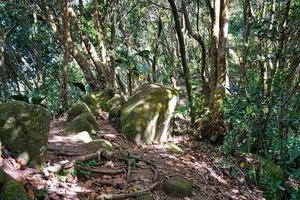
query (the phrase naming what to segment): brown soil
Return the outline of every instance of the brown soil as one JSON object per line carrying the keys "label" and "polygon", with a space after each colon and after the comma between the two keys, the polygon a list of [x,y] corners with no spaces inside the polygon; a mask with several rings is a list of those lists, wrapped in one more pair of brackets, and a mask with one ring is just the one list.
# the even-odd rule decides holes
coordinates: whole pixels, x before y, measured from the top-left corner
{"label": "brown soil", "polygon": [[[71,160],[83,155],[87,155],[94,152],[85,148],[82,142],[75,142],[70,139],[73,134],[64,132],[62,127],[66,120],[65,116],[52,121],[47,154],[45,161],[47,167],[41,172],[35,169],[18,165],[12,158],[2,160],[3,167],[16,178],[24,182],[30,195],[34,199],[62,200],[89,199],[100,199],[107,194],[123,194],[135,192],[146,189],[156,182],[162,182],[168,178],[177,175],[183,176],[193,184],[193,196],[184,198],[185,199],[232,199],[237,200],[250,199],[256,200],[263,199],[261,191],[252,186],[247,185],[242,169],[240,169],[238,161],[232,157],[226,156],[208,144],[196,142],[187,137],[181,136],[172,137],[171,142],[175,143],[184,150],[184,154],[174,154],[165,149],[163,145],[136,146],[135,144],[128,142],[118,129],[116,124],[113,124],[108,121],[106,115],[102,119],[98,119],[100,129],[94,137],[109,140],[113,145],[115,150],[113,155],[102,156],[100,160],[98,158],[82,163],[77,163],[76,167],[66,169],[58,173],[53,173],[46,170],[54,163],[58,163],[62,161]],[[165,199],[171,200],[174,199],[166,196],[159,186],[149,192],[151,198],[160,200]],[[99,170],[105,169],[109,173],[92,172]],[[128,163],[131,163],[130,167],[128,167]],[[130,170],[130,176],[127,175]]]}

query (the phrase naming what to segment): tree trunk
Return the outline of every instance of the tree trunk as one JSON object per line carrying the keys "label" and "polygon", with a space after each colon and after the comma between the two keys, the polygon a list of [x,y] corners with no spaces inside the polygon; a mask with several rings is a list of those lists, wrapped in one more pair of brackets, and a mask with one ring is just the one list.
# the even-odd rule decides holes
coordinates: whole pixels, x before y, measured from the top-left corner
{"label": "tree trunk", "polygon": [[0,70],[1,86],[2,86],[1,91],[1,97],[2,95],[2,91],[5,100],[7,99],[9,95],[7,79],[5,66],[4,53],[5,41],[5,37],[4,33],[0,30]]}
{"label": "tree trunk", "polygon": [[98,2],[97,0],[93,0],[94,17],[93,19],[97,34],[96,32],[96,35],[97,41],[100,51],[100,53],[104,70],[105,70],[104,73],[107,77],[106,77],[111,86],[113,85],[111,74],[111,70],[109,70],[108,59],[108,58],[105,45],[103,32],[102,32],[101,28],[99,11],[98,12],[99,7]]}
{"label": "tree trunk", "polygon": [[[93,89],[95,88],[99,88],[98,84],[91,70],[92,68],[92,64],[89,59],[86,59],[85,57],[79,50],[74,42],[71,37],[69,37],[68,46],[69,52],[76,61],[79,66],[83,72],[83,76],[84,75],[87,82]],[[54,17],[49,8],[46,4],[45,6],[45,10],[49,19],[48,21],[52,29],[57,36],[59,41],[62,42],[63,38],[61,31],[60,33],[61,28],[59,26],[61,25],[57,22],[56,24]]]}
{"label": "tree trunk", "polygon": [[117,85],[116,78],[116,64],[115,60],[116,42],[116,8],[116,4],[115,0],[111,0],[111,42],[110,46],[111,54],[110,59],[111,63],[112,81],[114,84],[115,85]]}
{"label": "tree trunk", "polygon": [[63,27],[63,41],[64,51],[63,70],[63,104],[65,108],[68,106],[68,90],[67,86],[68,76],[67,72],[68,70],[68,56],[69,58],[68,51],[68,43],[70,36],[68,24],[69,23],[68,10],[68,0],[64,0],[63,5],[63,15],[62,19]]}
{"label": "tree trunk", "polygon": [[156,45],[154,49],[152,65],[152,82],[156,82],[156,71],[157,57],[159,45],[159,42],[161,34],[163,28],[162,25],[162,21],[160,17],[159,16],[158,27],[157,40]]}
{"label": "tree trunk", "polygon": [[181,27],[178,13],[177,8],[175,4],[174,0],[168,0],[170,4],[172,11],[173,16],[175,23],[175,28],[179,42],[181,59],[185,82],[187,93],[189,104],[190,111],[191,123],[192,127],[194,127],[195,119],[193,103],[192,94],[192,90],[190,82],[190,73],[187,62],[185,44],[183,34],[181,30]]}

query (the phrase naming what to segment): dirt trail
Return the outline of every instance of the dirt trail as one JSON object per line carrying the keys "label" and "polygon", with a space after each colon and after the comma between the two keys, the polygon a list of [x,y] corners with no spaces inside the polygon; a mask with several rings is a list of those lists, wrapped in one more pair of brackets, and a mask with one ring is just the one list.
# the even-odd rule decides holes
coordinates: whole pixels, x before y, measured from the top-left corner
{"label": "dirt trail", "polygon": [[[182,175],[193,184],[193,196],[184,199],[234,199],[238,200],[247,199],[263,199],[260,191],[248,186],[245,181],[242,172],[238,167],[226,161],[233,159],[229,157],[225,157],[213,147],[203,143],[195,142],[186,137],[175,137],[171,140],[184,150],[184,154],[175,154],[166,150],[163,145],[152,145],[139,147],[127,141],[117,128],[104,117],[103,119],[98,119],[100,129],[94,137],[94,139],[105,139],[111,142],[114,147],[114,154],[98,160],[97,158],[83,164],[77,164],[76,171],[72,168],[64,170],[58,174],[49,172],[42,173],[32,169],[22,169],[22,176],[23,181],[27,182],[27,187],[35,193],[42,193],[40,196],[44,195],[42,191],[47,192],[49,196],[44,199],[64,200],[75,199],[95,199],[104,194],[123,194],[135,192],[151,187],[153,183],[166,180],[168,178],[177,175]],[[88,141],[75,142],[72,139],[74,134],[63,132],[63,125],[65,122],[65,117],[53,120],[51,124],[46,162],[50,166],[51,163],[75,159],[83,155],[87,155],[94,152],[85,148],[84,143]],[[175,199],[166,196],[159,187],[152,190],[149,194],[154,199]],[[102,173],[105,169],[110,173]],[[28,170],[32,173],[23,173]],[[131,163],[129,168],[127,163]],[[97,170],[102,172],[92,172]]]}

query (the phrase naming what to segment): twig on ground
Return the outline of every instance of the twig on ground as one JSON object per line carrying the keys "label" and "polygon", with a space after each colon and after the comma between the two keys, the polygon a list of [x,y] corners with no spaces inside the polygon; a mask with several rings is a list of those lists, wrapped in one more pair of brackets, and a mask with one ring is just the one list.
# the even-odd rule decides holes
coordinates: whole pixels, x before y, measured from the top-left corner
{"label": "twig on ground", "polygon": [[97,199],[100,200],[114,200],[125,199],[135,197],[137,197],[146,193],[153,190],[160,185],[161,182],[157,182],[153,184],[150,187],[143,190],[142,190],[135,192],[130,193],[116,194],[104,194],[100,195]]}

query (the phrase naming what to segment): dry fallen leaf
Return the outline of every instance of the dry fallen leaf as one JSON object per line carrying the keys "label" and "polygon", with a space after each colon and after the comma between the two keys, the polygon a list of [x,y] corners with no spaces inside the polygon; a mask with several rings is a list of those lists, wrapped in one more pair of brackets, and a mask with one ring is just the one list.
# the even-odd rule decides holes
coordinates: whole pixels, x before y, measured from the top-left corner
{"label": "dry fallen leaf", "polygon": [[28,192],[29,197],[33,200],[35,200],[35,195],[32,189],[28,189],[27,194]]}
{"label": "dry fallen leaf", "polygon": [[91,180],[87,180],[84,184],[84,187],[88,188],[92,186],[92,181]]}
{"label": "dry fallen leaf", "polygon": [[106,193],[112,193],[113,191],[113,187],[108,186],[106,187],[105,188]]}

